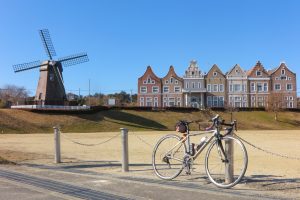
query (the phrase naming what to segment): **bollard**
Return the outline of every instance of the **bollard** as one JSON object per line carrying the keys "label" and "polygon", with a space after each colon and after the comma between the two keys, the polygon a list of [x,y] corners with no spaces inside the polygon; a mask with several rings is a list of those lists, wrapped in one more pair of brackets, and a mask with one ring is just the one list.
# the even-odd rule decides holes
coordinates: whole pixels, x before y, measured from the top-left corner
{"label": "bollard", "polygon": [[[234,162],[233,164],[234,156],[234,150],[233,141],[231,140],[229,141],[225,141],[225,154],[228,156],[229,162],[226,162],[225,165],[225,182],[228,183],[228,184],[233,182],[234,180],[233,175],[234,177]],[[231,133],[230,136],[232,136]]]}
{"label": "bollard", "polygon": [[58,127],[53,127],[54,131],[54,136],[55,152],[54,159],[55,163],[61,163],[61,159],[60,144],[60,131]]}
{"label": "bollard", "polygon": [[128,158],[128,129],[124,128],[120,128],[122,136],[122,172],[127,172],[129,171]]}

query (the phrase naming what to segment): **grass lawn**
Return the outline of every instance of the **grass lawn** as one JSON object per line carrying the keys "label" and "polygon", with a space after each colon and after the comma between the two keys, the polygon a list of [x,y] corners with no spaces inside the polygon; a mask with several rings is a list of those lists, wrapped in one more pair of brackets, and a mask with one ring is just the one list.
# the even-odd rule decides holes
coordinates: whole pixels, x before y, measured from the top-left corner
{"label": "grass lawn", "polygon": [[[0,109],[0,133],[53,133],[53,126],[60,125],[65,132],[105,132],[118,131],[121,127],[136,131],[147,131],[152,130],[156,131],[173,130],[175,125],[178,120],[201,120],[200,129],[202,129],[209,124],[208,120],[217,112],[209,113],[205,111],[189,112],[161,111],[144,111],[122,110],[112,110],[100,111],[96,113],[86,114],[65,114],[37,113],[19,110],[7,109]],[[274,118],[274,113],[261,111],[246,111],[242,112],[234,112],[232,117],[238,121],[238,128],[244,130],[279,130],[300,129],[300,113],[292,112],[279,112],[277,122]],[[231,114],[227,112],[218,112],[226,121],[230,120]],[[194,124],[191,128],[194,130],[199,130],[199,125]]]}

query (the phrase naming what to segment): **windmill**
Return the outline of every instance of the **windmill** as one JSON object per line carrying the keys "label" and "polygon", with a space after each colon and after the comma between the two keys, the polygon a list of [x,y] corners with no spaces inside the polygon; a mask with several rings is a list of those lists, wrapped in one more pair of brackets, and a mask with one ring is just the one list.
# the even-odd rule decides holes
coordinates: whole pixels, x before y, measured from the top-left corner
{"label": "windmill", "polygon": [[21,64],[13,65],[13,68],[15,73],[40,67],[40,77],[39,79],[35,97],[34,99],[37,104],[44,105],[62,105],[67,100],[66,95],[62,74],[63,70],[63,66],[65,67],[69,66],[74,65],[88,61],[88,57],[86,53],[81,53],[73,55],[60,58],[56,60],[53,60],[53,56],[56,56],[56,53],[52,43],[48,29],[39,30],[39,32],[41,39],[47,55],[48,55],[49,59],[42,62],[38,60],[36,61]]}

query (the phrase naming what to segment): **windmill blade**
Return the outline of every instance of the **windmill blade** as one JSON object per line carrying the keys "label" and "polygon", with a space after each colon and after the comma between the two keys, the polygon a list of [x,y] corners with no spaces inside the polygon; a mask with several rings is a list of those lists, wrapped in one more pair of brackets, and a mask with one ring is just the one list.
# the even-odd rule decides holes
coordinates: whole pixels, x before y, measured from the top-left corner
{"label": "windmill blade", "polygon": [[50,34],[48,30],[49,29],[41,29],[43,30],[39,30],[39,31],[41,38],[44,47],[47,55],[49,56],[50,60],[52,60],[52,57],[57,55],[56,54],[56,53],[51,39]]}
{"label": "windmill blade", "polygon": [[59,62],[64,66],[69,66],[79,64],[84,62],[88,62],[89,60],[87,54],[88,53],[79,53],[81,54],[77,54],[65,57],[58,59]]}
{"label": "windmill blade", "polygon": [[21,64],[13,65],[13,68],[15,73],[18,72],[28,70],[35,68],[37,68],[44,65],[48,65],[46,64],[40,64],[42,63],[38,60],[39,61],[35,61]]}

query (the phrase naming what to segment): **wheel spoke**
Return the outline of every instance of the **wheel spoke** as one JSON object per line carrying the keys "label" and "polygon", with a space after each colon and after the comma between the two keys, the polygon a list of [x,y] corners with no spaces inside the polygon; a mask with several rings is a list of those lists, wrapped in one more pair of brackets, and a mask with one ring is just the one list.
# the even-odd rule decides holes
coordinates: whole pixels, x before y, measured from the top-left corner
{"label": "wheel spoke", "polygon": [[185,146],[184,144],[180,142],[180,137],[176,135],[167,135],[158,141],[158,142],[154,149],[153,154],[153,162],[152,160],[154,170],[157,176],[163,179],[172,179],[179,175],[182,170],[183,166],[183,158],[185,151]]}
{"label": "wheel spoke", "polygon": [[[216,185],[220,187],[227,188],[231,187],[237,184],[241,180],[245,173],[247,166],[248,159],[246,150],[243,144],[237,139],[230,136],[222,138],[220,144],[216,141],[212,143],[208,149],[206,156],[205,163],[206,172],[210,180]],[[233,179],[230,179],[230,177],[226,177],[226,170],[231,170],[233,174]],[[230,147],[226,144],[232,144],[232,149],[227,149]],[[223,153],[222,148],[218,144],[223,145],[224,151]],[[232,156],[227,153],[231,152],[232,152]],[[223,161],[226,158],[228,162]],[[226,157],[225,157],[224,153],[226,152]]]}

